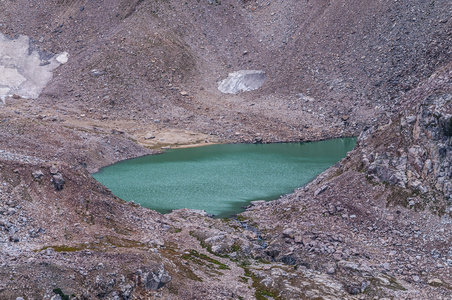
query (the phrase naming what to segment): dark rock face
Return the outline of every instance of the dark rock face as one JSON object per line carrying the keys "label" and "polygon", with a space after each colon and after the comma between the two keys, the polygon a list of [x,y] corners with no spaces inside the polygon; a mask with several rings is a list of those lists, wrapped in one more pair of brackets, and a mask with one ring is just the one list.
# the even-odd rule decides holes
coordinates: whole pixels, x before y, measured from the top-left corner
{"label": "dark rock face", "polygon": [[452,117],[449,117],[449,118],[445,120],[443,127],[444,127],[444,135],[449,137],[452,136]]}
{"label": "dark rock face", "polygon": [[297,264],[297,260],[292,256],[284,256],[279,260],[283,263],[287,265],[295,265]]}
{"label": "dark rock face", "polygon": [[63,189],[65,182],[64,178],[63,177],[60,173],[55,173],[57,174],[53,175],[52,176],[51,182],[53,183],[56,190],[59,191]]}

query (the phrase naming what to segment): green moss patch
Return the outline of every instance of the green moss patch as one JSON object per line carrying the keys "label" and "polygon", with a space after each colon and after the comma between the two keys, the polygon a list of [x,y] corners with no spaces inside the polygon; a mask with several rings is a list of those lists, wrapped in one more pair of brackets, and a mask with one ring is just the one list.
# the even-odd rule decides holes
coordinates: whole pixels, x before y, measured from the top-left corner
{"label": "green moss patch", "polygon": [[218,269],[223,270],[230,270],[229,266],[218,261],[204,254],[200,253],[195,250],[190,250],[189,253],[184,254],[181,258],[192,261],[200,265],[206,265],[211,267],[212,265],[216,265]]}

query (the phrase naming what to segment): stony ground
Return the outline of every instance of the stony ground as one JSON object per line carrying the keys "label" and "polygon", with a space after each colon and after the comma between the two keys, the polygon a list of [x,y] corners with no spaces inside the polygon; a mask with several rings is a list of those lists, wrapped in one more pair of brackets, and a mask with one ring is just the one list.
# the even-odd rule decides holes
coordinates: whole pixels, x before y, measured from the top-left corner
{"label": "stony ground", "polygon": [[[0,1],[0,31],[8,36],[26,35],[31,38],[30,47],[45,57],[65,51],[69,53],[68,62],[54,70],[54,76],[37,100],[11,96],[0,107],[0,296],[4,299],[270,299],[448,299],[452,293],[451,194],[452,162],[451,5],[449,1],[400,1],[365,4],[352,1],[89,1],[16,1]],[[179,210],[165,216],[120,199],[90,177],[90,172],[117,161],[161,151],[161,147],[229,142],[268,142],[315,140],[340,136],[359,136],[357,149],[313,182],[274,202],[256,203],[235,219],[213,219],[201,211]],[[264,70],[268,79],[259,90],[233,95],[221,94],[216,83],[238,69]]]}

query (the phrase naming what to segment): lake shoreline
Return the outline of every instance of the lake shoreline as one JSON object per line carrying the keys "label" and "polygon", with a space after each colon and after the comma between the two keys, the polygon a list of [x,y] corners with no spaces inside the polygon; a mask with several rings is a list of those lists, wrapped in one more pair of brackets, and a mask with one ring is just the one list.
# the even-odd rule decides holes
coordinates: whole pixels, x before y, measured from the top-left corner
{"label": "lake shoreline", "polygon": [[345,156],[347,152],[352,150],[356,144],[356,138],[346,138],[307,143],[231,144],[218,144],[207,147],[174,148],[164,152],[165,156],[153,155],[122,161],[102,169],[91,175],[110,189],[117,196],[127,201],[131,201],[162,213],[167,213],[172,210],[185,208],[203,210],[214,216],[230,216],[244,211],[243,207],[256,200],[276,200],[282,195],[289,193],[313,180],[316,176],[330,167]]}

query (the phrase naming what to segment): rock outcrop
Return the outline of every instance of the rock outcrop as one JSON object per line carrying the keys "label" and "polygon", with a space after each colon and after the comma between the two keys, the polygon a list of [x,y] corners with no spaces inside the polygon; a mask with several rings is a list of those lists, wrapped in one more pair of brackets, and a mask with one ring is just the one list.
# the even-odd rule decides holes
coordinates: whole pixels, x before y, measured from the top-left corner
{"label": "rock outcrop", "polygon": [[452,211],[452,138],[450,132],[450,126],[452,115],[452,82],[451,75],[445,71],[425,82],[426,87],[436,81],[442,82],[442,89],[430,91],[423,95],[416,97],[422,97],[413,110],[406,111],[399,119],[395,119],[388,125],[370,129],[362,133],[359,139],[359,143],[362,148],[362,166],[371,178],[405,189],[410,189],[422,195],[428,201],[436,198],[435,205],[438,205],[439,198],[445,200],[440,204],[447,212]]}

